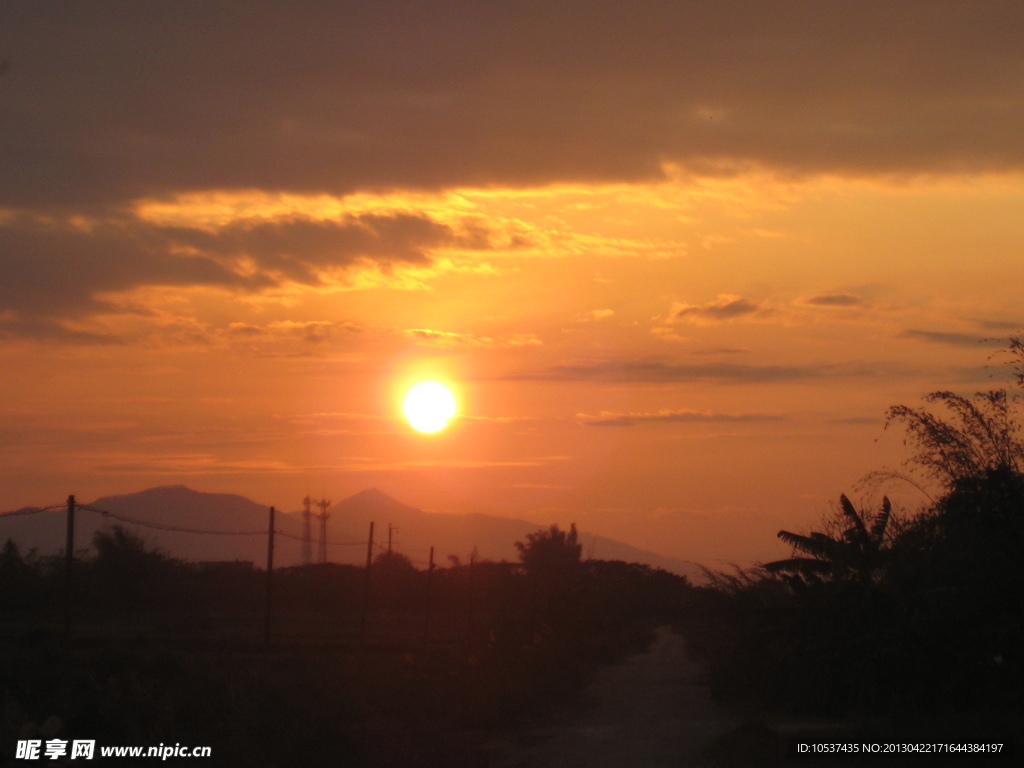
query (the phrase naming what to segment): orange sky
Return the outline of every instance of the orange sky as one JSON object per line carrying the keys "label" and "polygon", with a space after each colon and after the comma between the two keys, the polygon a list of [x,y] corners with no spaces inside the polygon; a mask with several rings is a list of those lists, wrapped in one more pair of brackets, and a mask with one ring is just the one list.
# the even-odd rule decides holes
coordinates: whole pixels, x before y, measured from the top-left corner
{"label": "orange sky", "polygon": [[[227,8],[175,3],[110,3],[87,9],[25,4],[0,10],[0,110],[0,331],[3,509],[180,483],[294,509],[308,490],[336,499],[374,485],[408,503],[435,511],[480,511],[579,527],[661,553],[715,564],[783,556],[775,532],[810,525],[870,470],[896,466],[907,455],[899,434],[882,431],[885,408],[940,388],[969,392],[1006,381],[992,353],[1022,325],[1024,211],[1024,10],[1016,3],[718,3],[678,5],[402,3],[379,9],[308,3]],[[461,417],[437,436],[415,434],[399,416],[403,387],[421,377],[445,379],[460,395]]]}

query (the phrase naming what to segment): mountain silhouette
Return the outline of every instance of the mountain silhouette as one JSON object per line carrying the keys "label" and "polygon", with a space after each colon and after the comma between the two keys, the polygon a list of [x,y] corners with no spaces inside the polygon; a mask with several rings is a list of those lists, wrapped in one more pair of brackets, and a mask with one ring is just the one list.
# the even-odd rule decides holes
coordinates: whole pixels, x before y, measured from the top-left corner
{"label": "mountain silhouette", "polygon": [[[409,558],[420,567],[426,566],[432,545],[435,549],[434,562],[441,567],[449,565],[451,556],[468,563],[471,558],[516,561],[519,556],[514,543],[545,526],[526,521],[477,513],[467,514],[431,513],[406,505],[377,488],[370,488],[345,499],[328,509],[328,561],[355,564],[364,563],[370,522],[374,522],[375,551],[388,547],[390,531],[391,548]],[[156,526],[226,532],[226,535],[181,532],[150,528],[85,510],[76,513],[75,548],[79,550],[90,548],[94,531],[121,524],[167,554],[192,561],[251,560],[258,568],[265,565],[269,508],[240,495],[198,492],[181,485],[156,487],[136,493],[101,497],[86,505]],[[64,548],[66,513],[60,509],[35,515],[0,518],[0,542],[12,537],[25,552],[35,547],[39,554],[52,554]],[[627,544],[580,531],[584,555],[599,559],[638,562],[693,577],[701,571],[695,564],[632,547]],[[279,566],[298,565],[301,557],[302,511],[276,514],[275,564]],[[319,521],[314,517],[312,525],[314,558],[317,551]]]}
{"label": "mountain silhouette", "polygon": [[[197,492],[182,485],[151,488],[137,493],[101,497],[85,504],[112,514],[108,516],[84,509],[77,509],[75,517],[75,551],[90,549],[95,532],[120,524],[140,537],[148,544],[171,556],[192,561],[228,560],[249,560],[260,566],[265,563],[269,508],[239,495]],[[34,548],[41,556],[64,550],[67,512],[59,509],[34,515],[0,519],[0,541],[11,538],[26,552]],[[125,517],[158,526],[232,532],[237,535],[200,534],[156,529],[119,520],[115,516]]]}
{"label": "mountain silhouette", "polygon": [[[514,542],[525,540],[526,536],[545,526],[523,520],[477,513],[463,514],[429,513],[401,503],[379,489],[371,488],[339,502],[330,509],[329,529],[342,538],[357,537],[365,542],[370,521],[375,521],[375,541],[387,547],[388,525],[392,526],[392,547],[422,566],[428,560],[430,547],[435,546],[435,564],[448,565],[449,555],[468,563],[475,550],[479,559],[515,561],[519,558]],[[700,568],[692,563],[636,548],[615,540],[580,531],[579,537],[584,555],[598,559],[637,562],[690,576],[700,574]]]}

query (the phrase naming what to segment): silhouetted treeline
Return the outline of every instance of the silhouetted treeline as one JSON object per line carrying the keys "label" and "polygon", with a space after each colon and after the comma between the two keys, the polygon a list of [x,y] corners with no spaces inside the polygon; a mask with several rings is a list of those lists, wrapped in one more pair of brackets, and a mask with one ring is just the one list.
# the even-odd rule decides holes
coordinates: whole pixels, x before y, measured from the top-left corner
{"label": "silhouetted treeline", "polygon": [[[906,467],[917,478],[931,479],[940,492],[922,511],[901,517],[886,498],[874,510],[858,510],[844,495],[834,516],[819,530],[804,534],[781,531],[779,537],[794,547],[793,557],[732,575],[718,574],[713,587],[698,589],[696,609],[690,616],[689,633],[694,646],[708,662],[715,690],[723,700],[817,714],[979,711],[1019,711],[1024,703],[1024,453],[1009,394],[1000,390],[967,397],[948,392],[933,393],[927,400],[945,411],[898,406],[890,410],[890,422],[903,426],[917,451]],[[899,477],[896,473],[876,473],[876,486]]]}
{"label": "silhouetted treeline", "polygon": [[398,553],[382,553],[366,568],[328,564],[285,568],[274,572],[273,646],[261,647],[266,573],[246,563],[189,563],[169,557],[122,528],[96,534],[92,555],[77,557],[74,569],[74,629],[71,644],[62,643],[59,620],[64,576],[63,558],[37,558],[9,544],[0,553],[0,673],[6,687],[2,731],[23,738],[86,738],[105,744],[187,743],[213,746],[217,766],[481,766],[487,763],[480,735],[546,717],[554,703],[579,690],[596,667],[643,648],[656,624],[677,620],[693,589],[684,578],[637,564],[582,560],[574,532],[551,527],[522,542],[520,563],[474,562],[426,571]]}

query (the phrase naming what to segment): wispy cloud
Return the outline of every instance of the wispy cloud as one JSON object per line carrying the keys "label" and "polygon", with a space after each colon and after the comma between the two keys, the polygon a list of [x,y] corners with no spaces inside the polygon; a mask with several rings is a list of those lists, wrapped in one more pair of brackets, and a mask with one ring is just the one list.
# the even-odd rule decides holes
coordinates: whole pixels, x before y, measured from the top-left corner
{"label": "wispy cloud", "polygon": [[970,334],[951,332],[940,332],[910,329],[900,334],[900,338],[910,339],[949,345],[973,347],[983,346],[988,347],[1003,347],[1007,345],[1007,339],[988,337]]}
{"label": "wispy cloud", "polygon": [[974,320],[980,327],[995,330],[1006,330],[1020,333],[1024,327],[1024,323],[1017,321],[995,320]]}
{"label": "wispy cloud", "polygon": [[783,421],[788,417],[778,415],[755,413],[721,413],[691,410],[663,410],[656,412],[636,412],[620,413],[603,411],[597,415],[580,414],[576,417],[584,426],[607,427],[628,427],[646,423],[713,423]]}
{"label": "wispy cloud", "polygon": [[847,425],[868,425],[879,426],[884,423],[884,418],[880,416],[875,418],[869,417],[853,417],[834,419],[828,423]]}
{"label": "wispy cloud", "polygon": [[796,303],[800,305],[831,308],[839,308],[862,307],[866,305],[866,300],[862,297],[858,295],[846,292],[839,292],[814,295],[797,299]]}
{"label": "wispy cloud", "polygon": [[578,315],[574,320],[579,323],[585,323],[596,322],[608,319],[616,315],[613,309],[595,309]]}
{"label": "wispy cloud", "polygon": [[189,475],[252,474],[270,473],[275,474],[290,474],[308,471],[308,467],[299,467],[274,458],[262,458],[235,460],[223,458],[214,454],[198,453],[158,454],[126,454],[115,454],[95,457],[91,462],[93,471],[106,474],[144,474]]}
{"label": "wispy cloud", "polygon": [[409,329],[404,332],[413,338],[419,345],[447,348],[486,348],[543,346],[542,340],[534,334],[515,334],[510,336],[496,337],[427,329]]}
{"label": "wispy cloud", "polygon": [[678,364],[656,361],[604,361],[589,363],[579,363],[558,365],[533,373],[511,374],[501,378],[512,380],[558,380],[569,381],[592,380],[655,382],[696,381],[720,381],[734,383],[766,383],[815,378],[822,376],[827,370],[821,366],[746,365],[730,363]]}

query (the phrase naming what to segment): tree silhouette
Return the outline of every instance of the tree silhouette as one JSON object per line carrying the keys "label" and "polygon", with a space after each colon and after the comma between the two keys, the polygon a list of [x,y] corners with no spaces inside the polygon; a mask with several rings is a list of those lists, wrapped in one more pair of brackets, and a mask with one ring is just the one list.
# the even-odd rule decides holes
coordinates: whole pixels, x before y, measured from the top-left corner
{"label": "tree silhouette", "polygon": [[419,578],[419,573],[409,558],[401,553],[390,551],[385,551],[378,554],[373,563],[373,579],[377,598],[389,607],[408,606],[416,600],[419,592],[414,586]]}
{"label": "tree silhouette", "polygon": [[581,561],[582,545],[578,543],[578,536],[575,524],[572,524],[568,532],[563,531],[556,525],[551,525],[549,529],[528,534],[526,542],[515,542],[516,547],[527,574],[545,579],[565,579],[577,570]]}
{"label": "tree silhouette", "polygon": [[9,537],[0,552],[0,608],[20,608],[27,607],[37,597],[36,593],[38,589],[36,568],[22,556],[18,545]]}
{"label": "tree silhouette", "polygon": [[164,598],[180,586],[182,576],[187,569],[181,561],[171,558],[156,548],[150,548],[142,538],[119,525],[113,525],[109,531],[97,530],[92,538],[96,554],[91,564],[91,569],[99,591],[98,597],[109,600],[120,607],[135,609],[150,605]]}
{"label": "tree silhouette", "polygon": [[581,559],[582,546],[578,542],[577,530],[573,523],[568,532],[563,531],[556,525],[527,535],[526,541],[515,543],[530,586],[532,606],[531,625],[539,621],[542,626],[564,628],[578,617],[580,586],[582,576]]}
{"label": "tree silhouette", "polygon": [[776,535],[802,555],[764,564],[767,571],[801,578],[806,581],[837,580],[872,580],[883,565],[888,549],[888,534],[892,513],[891,502],[884,496],[880,511],[872,516],[865,512],[858,512],[846,496],[840,495],[840,522],[843,527],[840,536],[815,531],[805,535],[782,530]]}
{"label": "tree silhouette", "polygon": [[[941,483],[943,494],[908,528],[900,543],[900,559],[907,561],[904,570],[949,594],[961,594],[966,602],[978,603],[1001,586],[1024,585],[1024,569],[1020,564],[1020,553],[1024,547],[1024,443],[1013,406],[1015,399],[1004,390],[995,390],[967,398],[945,391],[932,393],[924,399],[931,403],[941,403],[950,411],[948,415],[898,405],[889,410],[889,421],[903,424],[916,451],[908,463]],[[1024,339],[1013,338],[1010,351],[1017,359],[1016,374],[1018,384],[1024,387]]]}
{"label": "tree silhouette", "polygon": [[925,402],[943,405],[949,412],[948,417],[925,409],[899,405],[889,408],[886,425],[901,424],[907,432],[905,443],[913,444],[917,452],[906,462],[910,467],[918,468],[948,491],[964,480],[984,478],[993,471],[1008,471],[1017,475],[1024,471],[1024,444],[1020,437],[1020,426],[1015,420],[1012,406],[1013,400],[1004,389],[978,393],[969,398],[947,391],[934,392],[925,397]]}

